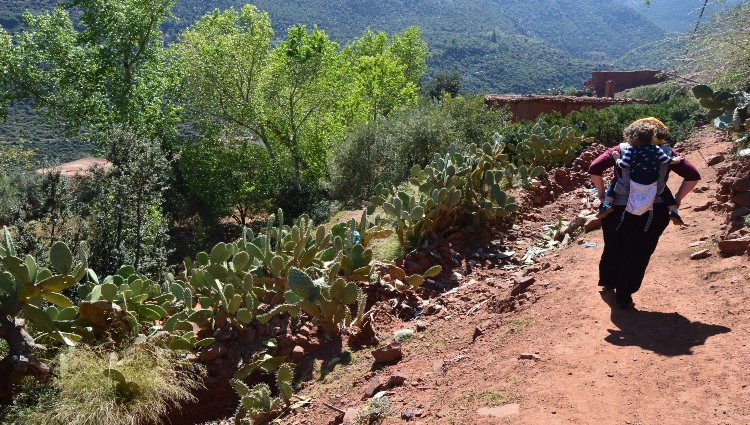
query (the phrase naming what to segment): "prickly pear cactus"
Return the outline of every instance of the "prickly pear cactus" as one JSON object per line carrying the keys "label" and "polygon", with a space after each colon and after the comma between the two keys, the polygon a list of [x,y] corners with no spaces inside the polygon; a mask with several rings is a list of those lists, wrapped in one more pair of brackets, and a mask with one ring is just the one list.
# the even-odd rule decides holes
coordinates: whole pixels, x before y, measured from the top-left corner
{"label": "prickly pear cactus", "polygon": [[267,384],[258,384],[251,388],[239,379],[234,379],[230,380],[231,385],[240,396],[241,400],[238,410],[235,415],[235,424],[257,424],[275,419],[282,413],[282,409],[288,406],[293,395],[292,383],[293,377],[293,369],[292,365],[288,363],[284,363],[278,369],[276,373],[276,383],[279,393],[278,397],[272,397],[270,389]]}
{"label": "prickly pear cactus", "polygon": [[744,91],[730,92],[722,90],[715,92],[708,85],[698,85],[692,88],[693,95],[698,99],[701,106],[708,109],[707,118],[712,121],[713,125],[718,129],[737,134],[737,142],[741,143],[750,141],[750,93]]}
{"label": "prickly pear cactus", "polygon": [[[460,224],[477,225],[485,219],[496,217],[505,217],[518,209],[513,197],[507,195],[501,187],[505,169],[509,165],[507,155],[503,153],[505,146],[500,136],[496,134],[492,143],[484,143],[480,148],[472,143],[467,154],[458,153],[453,144],[445,156],[436,155],[431,163],[423,169],[417,165],[412,168],[410,182],[412,190],[408,191],[404,190],[393,193],[380,185],[376,189],[376,195],[371,198],[371,205],[368,211],[372,214],[377,206],[381,206],[388,218],[393,220],[395,230],[402,245],[414,248],[422,245],[426,240]],[[467,215],[471,218],[471,223],[464,223]]]}
{"label": "prickly pear cactus", "polygon": [[532,129],[530,134],[520,134],[521,141],[515,146],[507,146],[518,155],[522,162],[532,167],[548,167],[558,164],[568,166],[575,157],[577,149],[580,145],[593,142],[593,138],[585,138],[576,136],[576,130],[570,127],[550,126],[540,118]]}

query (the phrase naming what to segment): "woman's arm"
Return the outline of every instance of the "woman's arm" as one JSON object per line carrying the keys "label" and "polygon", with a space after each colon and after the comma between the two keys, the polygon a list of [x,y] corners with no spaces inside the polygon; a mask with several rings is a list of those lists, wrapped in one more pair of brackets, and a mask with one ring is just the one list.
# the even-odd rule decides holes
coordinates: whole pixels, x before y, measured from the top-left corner
{"label": "woman's arm", "polygon": [[605,188],[603,178],[602,176],[605,170],[615,166],[615,161],[620,158],[620,150],[619,145],[609,149],[603,153],[592,162],[588,171],[594,185],[597,190],[597,195],[600,200],[603,200],[605,196]]}
{"label": "woman's arm", "polygon": [[597,197],[602,201],[605,197],[605,190],[604,186],[603,177],[599,175],[600,176],[594,175],[590,176],[595,187],[597,191]]}
{"label": "woman's arm", "polygon": [[683,161],[671,164],[668,170],[673,171],[684,179],[674,196],[678,207],[680,206],[681,202],[695,187],[701,178],[700,174],[695,166],[683,156],[677,152],[673,152],[673,156],[678,157],[682,157]]}

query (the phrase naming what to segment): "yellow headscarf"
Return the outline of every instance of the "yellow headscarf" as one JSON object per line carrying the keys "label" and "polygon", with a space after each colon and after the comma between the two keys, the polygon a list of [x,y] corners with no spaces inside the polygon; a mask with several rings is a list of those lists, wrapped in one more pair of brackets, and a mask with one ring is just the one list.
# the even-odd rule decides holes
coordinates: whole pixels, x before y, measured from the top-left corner
{"label": "yellow headscarf", "polygon": [[648,117],[634,121],[631,125],[641,122],[646,122],[651,123],[666,130],[667,136],[664,138],[659,138],[655,136],[652,140],[652,144],[658,145],[663,144],[665,138],[668,137],[669,131],[668,127],[661,121],[654,117]]}

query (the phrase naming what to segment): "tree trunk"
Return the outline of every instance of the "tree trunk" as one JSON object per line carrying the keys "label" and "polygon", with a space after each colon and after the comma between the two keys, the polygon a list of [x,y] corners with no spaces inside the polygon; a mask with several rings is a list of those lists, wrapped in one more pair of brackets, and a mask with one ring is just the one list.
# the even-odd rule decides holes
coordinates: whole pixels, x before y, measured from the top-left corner
{"label": "tree trunk", "polygon": [[0,337],[6,340],[9,346],[9,353],[0,362],[0,405],[8,405],[12,403],[13,389],[12,378],[13,374],[28,376],[34,376],[39,380],[45,382],[51,378],[51,373],[48,367],[41,363],[30,353],[32,348],[46,348],[35,343],[33,339],[25,330],[25,323],[23,319],[2,315],[0,319]]}

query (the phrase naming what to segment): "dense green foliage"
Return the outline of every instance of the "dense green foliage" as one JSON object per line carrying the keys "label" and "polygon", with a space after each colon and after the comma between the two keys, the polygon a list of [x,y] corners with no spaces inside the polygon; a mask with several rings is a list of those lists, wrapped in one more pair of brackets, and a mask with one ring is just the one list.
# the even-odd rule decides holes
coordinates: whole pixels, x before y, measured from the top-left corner
{"label": "dense green foliage", "polygon": [[[592,108],[587,108],[582,111],[575,111],[563,118],[560,114],[543,115],[541,118],[551,125],[575,127],[585,123],[581,129],[583,137],[593,137],[595,141],[610,145],[621,142],[623,138],[622,133],[624,127],[635,120],[649,116],[657,117],[670,128],[670,143],[676,143],[685,139],[692,132],[694,121],[705,117],[704,113],[687,88],[676,86],[673,95],[670,86],[666,85],[653,88],[645,88],[637,92],[638,96],[651,97],[663,100],[657,103],[647,104],[616,105],[599,110]],[[521,134],[529,132],[534,123],[529,121],[510,124],[499,131],[509,144],[516,144]]]}
{"label": "dense green foliage", "polygon": [[445,97],[440,102],[424,101],[418,107],[369,122],[352,130],[342,142],[337,144],[332,153],[331,168],[331,186],[332,196],[345,201],[359,201],[371,195],[379,183],[390,187],[405,182],[413,165],[425,166],[431,161],[434,153],[447,150],[452,143],[464,150],[470,144],[490,140],[495,131],[504,125],[509,116],[506,111],[490,109],[485,106],[483,96],[468,96],[453,98]]}

